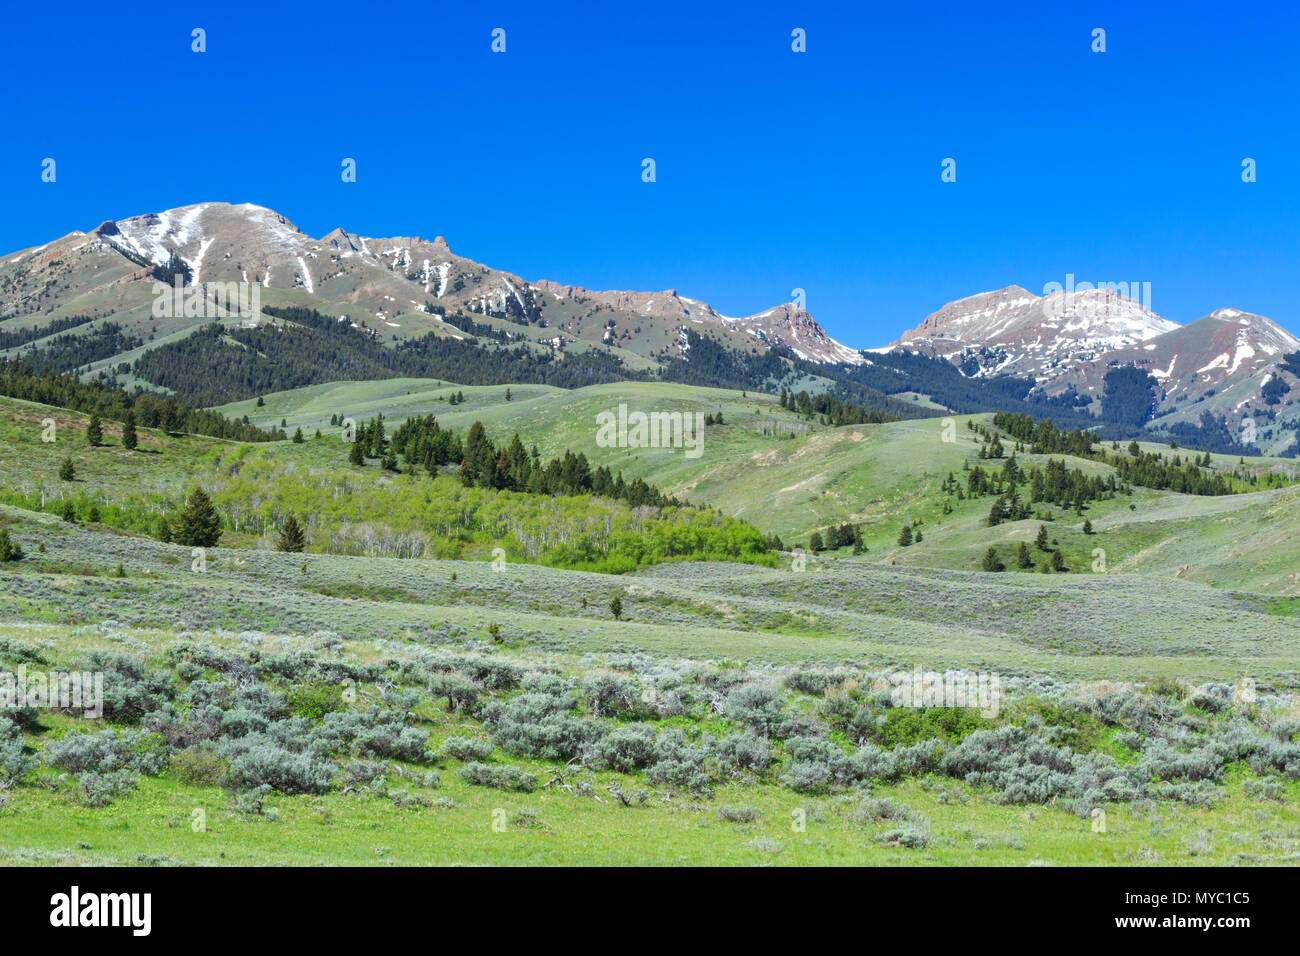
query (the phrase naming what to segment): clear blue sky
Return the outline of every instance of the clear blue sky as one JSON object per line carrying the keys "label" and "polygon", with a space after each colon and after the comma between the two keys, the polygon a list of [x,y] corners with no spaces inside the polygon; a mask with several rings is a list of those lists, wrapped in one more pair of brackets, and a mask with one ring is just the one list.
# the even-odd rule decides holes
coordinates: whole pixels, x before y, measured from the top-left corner
{"label": "clear blue sky", "polygon": [[[0,251],[16,250],[112,219],[209,199],[272,206],[316,237],[338,226],[367,235],[444,235],[458,254],[535,279],[551,278],[595,288],[676,289],[734,315],[760,311],[805,288],[809,310],[839,339],[860,347],[882,344],[948,300],[1017,282],[1037,293],[1050,281],[1150,281],[1155,311],[1182,323],[1225,305],[1266,314],[1299,333],[1295,283],[1300,247],[1300,18],[1293,4],[1187,2],[1141,12],[1132,4],[737,4],[654,2],[640,5],[314,3],[279,12],[270,4],[84,4],[11,6],[0,39],[0,78],[7,92],[0,166]],[[208,53],[190,53],[191,28],[206,28]],[[1258,160],[1258,183],[1241,183],[1242,158]],[[40,161],[57,159],[57,183],[40,183]],[[358,160],[358,183],[341,182],[342,158]],[[1107,53],[1090,52],[1092,28],[1107,30]],[[939,181],[944,157],[957,159],[957,183]],[[493,27],[507,30],[504,56],[489,51]],[[790,51],[792,28],[806,29],[808,53]],[[641,182],[642,158],[656,159],[658,182]]]}

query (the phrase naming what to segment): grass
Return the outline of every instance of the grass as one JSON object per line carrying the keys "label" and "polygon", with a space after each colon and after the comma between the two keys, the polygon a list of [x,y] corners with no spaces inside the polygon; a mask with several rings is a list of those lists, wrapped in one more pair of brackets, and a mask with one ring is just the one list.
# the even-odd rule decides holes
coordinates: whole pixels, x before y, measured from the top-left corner
{"label": "grass", "polygon": [[[398,805],[399,801],[366,796],[272,797],[265,802],[275,818],[235,813],[221,789],[188,787],[164,777],[143,780],[138,791],[104,808],[88,809],[33,788],[12,793],[0,814],[0,859],[8,864],[121,865],[148,863],[211,865],[630,865],[1001,866],[1040,863],[1083,866],[1176,865],[1211,866],[1295,862],[1300,851],[1300,808],[1294,783],[1285,802],[1259,801],[1234,788],[1224,804],[1212,811],[1180,806],[1117,806],[1106,809],[1106,833],[1093,832],[1092,823],[1051,808],[999,806],[952,784],[924,781],[873,789],[873,796],[897,799],[930,820],[931,843],[923,850],[883,846],[878,838],[896,826],[890,820],[867,825],[847,819],[854,802],[833,797],[805,799],[771,786],[726,788],[706,802],[682,798],[627,808],[601,789],[602,802],[563,793],[512,794],[471,786],[444,772],[442,786],[423,795],[430,805]],[[718,819],[717,806],[750,806],[760,815],[757,823],[731,823]],[[195,832],[196,811],[202,811],[207,831]],[[804,832],[793,830],[798,810],[806,819]]]}
{"label": "grass", "polygon": [[[423,521],[393,512],[402,479],[349,468],[338,437],[250,446],[140,429],[141,449],[122,450],[117,423],[105,423],[107,447],[87,448],[84,416],[0,399],[0,522],[27,553],[23,562],[0,565],[0,649],[26,648],[49,665],[99,648],[160,658],[167,645],[196,636],[221,647],[272,653],[313,647],[313,634],[334,634],[349,660],[381,664],[432,648],[485,653],[570,677],[608,670],[613,656],[634,656],[648,668],[703,668],[711,673],[778,676],[791,667],[971,669],[996,672],[1023,687],[998,721],[1058,725],[1068,746],[1130,765],[1140,757],[1114,727],[1063,709],[1040,688],[1151,685],[1177,695],[1190,683],[1252,679],[1294,716],[1300,680],[1300,514],[1295,487],[1208,500],[1142,490],[1088,508],[1095,535],[1083,535],[1081,516],[1059,513],[1047,525],[1072,571],[1062,574],[978,572],[976,562],[990,544],[1010,554],[1037,531],[1038,520],[986,526],[989,499],[959,502],[945,515],[939,484],[976,455],[962,420],[954,443],[942,442],[939,420],[810,429],[800,438],[772,439],[755,432],[758,421],[795,421],[766,397],[665,385],[605,386],[568,392],[536,386],[465,388],[464,407],[437,402],[452,387],[408,380],[322,386],[268,397],[253,420],[313,430],[332,414],[400,416],[431,411],[460,428],[479,418],[498,439],[517,429],[546,456],[568,447],[795,540],[845,519],[861,525],[868,551],[814,554],[803,572],[711,562],[663,564],[616,576],[489,560],[486,546],[454,558],[335,553],[280,554],[268,548],[277,495],[321,481],[352,501],[359,521]],[[436,788],[413,776],[429,768],[401,762],[382,787],[312,796],[268,795],[262,815],[239,812],[225,789],[183,783],[170,770],[101,808],[86,807],[47,769],[0,793],[0,858],[9,863],[362,864],[938,865],[1294,863],[1300,856],[1300,781],[1284,779],[1283,800],[1264,800],[1247,792],[1250,771],[1230,767],[1223,800],[1211,808],[1148,799],[1105,806],[1105,832],[1055,806],[1008,806],[959,779],[927,775],[870,787],[870,796],[900,801],[925,820],[924,848],[885,845],[898,820],[858,821],[859,792],[795,793],[770,773],[724,780],[707,799],[670,787],[649,788],[641,776],[592,770],[527,795],[470,785],[458,775],[462,762],[443,755]],[[708,430],[703,458],[598,448],[593,415],[620,402],[723,413],[728,424]],[[173,507],[196,481],[214,489],[233,526],[196,573],[189,550],[141,535],[161,507]],[[875,732],[882,746],[962,739],[983,717],[900,710]],[[485,725],[425,697],[415,712],[434,750],[449,736],[487,737]],[[650,721],[659,732],[682,729],[692,741],[734,733],[738,725],[727,714],[693,713]],[[46,713],[28,741],[34,751],[87,721]],[[53,514],[64,495],[101,508],[102,524],[68,523]],[[563,764],[495,752],[488,759],[553,779]],[[924,530],[924,542],[902,549],[895,541],[903,520]],[[642,805],[625,806],[613,791],[654,790]],[[819,701],[803,694],[789,706],[813,720]],[[70,453],[78,481],[59,482],[58,463]],[[58,442],[39,440],[46,417],[56,419]],[[857,743],[837,728],[827,738],[849,752]],[[1212,717],[1187,707],[1181,717],[1192,727]],[[1097,547],[1107,552],[1105,573],[1090,570]],[[623,621],[608,610],[614,594],[623,600]]]}

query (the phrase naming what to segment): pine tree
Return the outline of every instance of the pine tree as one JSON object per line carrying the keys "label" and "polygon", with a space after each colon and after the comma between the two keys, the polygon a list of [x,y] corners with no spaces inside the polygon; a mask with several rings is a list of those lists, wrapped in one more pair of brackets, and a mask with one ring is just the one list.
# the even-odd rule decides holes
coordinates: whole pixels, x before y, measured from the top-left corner
{"label": "pine tree", "polygon": [[1059,548],[1052,552],[1051,561],[1051,569],[1058,572],[1067,570],[1062,553]]}
{"label": "pine tree", "polygon": [[354,465],[364,466],[364,457],[361,441],[354,441],[351,445],[349,453],[349,462]]}
{"label": "pine tree", "polygon": [[102,445],[103,437],[101,421],[97,412],[92,412],[86,434],[87,441],[91,446],[96,447]]}
{"label": "pine tree", "polygon": [[133,411],[128,410],[125,416],[122,433],[122,446],[128,450],[134,450],[138,444],[138,438],[136,430],[135,419]]}
{"label": "pine tree", "polygon": [[990,546],[985,555],[982,562],[982,570],[988,572],[1000,572],[1005,570],[1005,566],[999,557],[995,547]]}
{"label": "pine tree", "polygon": [[165,515],[159,515],[155,529],[155,536],[161,543],[170,543],[174,540],[170,523]]}
{"label": "pine tree", "polygon": [[822,536],[818,532],[814,532],[810,538],[809,547],[812,552],[816,553],[824,550],[825,546]]}
{"label": "pine tree", "polygon": [[305,550],[305,534],[294,515],[290,513],[282,526],[277,542],[277,550],[284,552],[301,552]]}
{"label": "pine tree", "polygon": [[505,401],[509,402],[512,400],[512,396],[511,391],[509,387],[507,387],[505,395]]}
{"label": "pine tree", "polygon": [[1033,560],[1031,552],[1027,544],[1022,541],[1019,545],[1017,553],[1017,564],[1019,568],[1026,569],[1033,566]]}
{"label": "pine tree", "polygon": [[69,453],[60,465],[59,476],[61,480],[70,482],[75,479],[75,468],[71,457]]}
{"label": "pine tree", "polygon": [[216,545],[222,534],[219,517],[209,496],[200,488],[196,487],[190,496],[185,507],[177,520],[173,535],[174,541],[178,544],[201,547],[211,547]]}
{"label": "pine tree", "polygon": [[8,530],[0,527],[0,562],[9,562],[21,560],[24,556],[23,548],[12,541]]}
{"label": "pine tree", "polygon": [[621,620],[623,608],[621,597],[616,593],[611,600],[609,606],[611,613],[616,620]]}
{"label": "pine tree", "polygon": [[295,432],[292,439],[293,443],[301,444],[304,443],[304,438],[301,427],[298,427]]}
{"label": "pine tree", "polygon": [[1035,541],[1035,547],[1045,552],[1048,548],[1048,537],[1047,530],[1045,525],[1040,524]]}
{"label": "pine tree", "polygon": [[913,533],[910,525],[906,523],[903,527],[898,539],[898,544],[904,547],[911,546],[913,539]]}
{"label": "pine tree", "polygon": [[1006,500],[1002,497],[998,497],[993,504],[990,510],[987,521],[990,526],[995,526],[1001,523],[1007,516]]}
{"label": "pine tree", "polygon": [[1083,521],[1082,532],[1086,535],[1093,535],[1093,527],[1091,523],[1090,519],[1085,519],[1084,523]]}
{"label": "pine tree", "polygon": [[71,522],[76,522],[77,516],[75,506],[71,500],[65,499],[62,506],[61,516],[64,521]]}

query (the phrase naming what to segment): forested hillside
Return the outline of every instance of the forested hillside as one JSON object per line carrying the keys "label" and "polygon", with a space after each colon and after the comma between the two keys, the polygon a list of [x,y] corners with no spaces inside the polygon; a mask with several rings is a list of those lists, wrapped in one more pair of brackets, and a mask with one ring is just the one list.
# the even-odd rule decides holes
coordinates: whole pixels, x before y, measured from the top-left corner
{"label": "forested hillside", "polygon": [[262,310],[282,321],[250,328],[233,328],[212,324],[184,339],[152,349],[133,363],[132,370],[136,375],[197,405],[217,405],[261,394],[339,380],[366,380],[399,377],[445,378],[462,384],[539,383],[571,388],[635,377],[617,357],[594,350],[574,355],[519,347],[484,346],[474,342],[430,334],[389,348],[370,333],[311,309],[267,307]]}

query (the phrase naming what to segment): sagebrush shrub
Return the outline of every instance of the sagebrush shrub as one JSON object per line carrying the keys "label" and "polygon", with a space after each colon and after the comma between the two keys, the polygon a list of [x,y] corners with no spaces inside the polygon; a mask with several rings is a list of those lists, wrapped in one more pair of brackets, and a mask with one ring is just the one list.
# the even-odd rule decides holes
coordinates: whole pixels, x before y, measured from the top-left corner
{"label": "sagebrush shrub", "polygon": [[226,786],[235,791],[252,791],[264,786],[288,794],[300,793],[321,794],[331,789],[335,778],[335,768],[332,763],[307,753],[294,753],[268,742],[256,744],[231,759],[225,777]]}
{"label": "sagebrush shrub", "polygon": [[36,759],[25,752],[25,744],[21,727],[7,717],[0,716],[0,787],[7,787],[12,785],[37,765]]}
{"label": "sagebrush shrub", "polygon": [[719,821],[737,823],[754,823],[761,820],[762,814],[755,808],[751,806],[743,806],[723,805],[716,808],[716,815]]}
{"label": "sagebrush shrub", "polygon": [[490,741],[479,738],[453,736],[446,739],[442,744],[441,751],[457,760],[468,761],[482,761],[488,759],[494,749]]}
{"label": "sagebrush shrub", "polygon": [[225,773],[229,763],[214,750],[196,747],[178,753],[173,756],[168,771],[183,783],[194,786],[210,786],[219,784]]}
{"label": "sagebrush shrub", "polygon": [[535,790],[538,784],[537,776],[512,765],[492,765],[474,762],[464,765],[460,770],[460,777],[472,784],[510,791],[531,792]]}
{"label": "sagebrush shrub", "polygon": [[784,700],[779,690],[769,685],[753,684],[733,689],[727,696],[724,706],[724,714],[756,734],[770,737],[779,724],[784,706]]}
{"label": "sagebrush shrub", "polygon": [[597,746],[597,752],[605,765],[618,772],[629,773],[647,766],[654,760],[656,732],[652,727],[644,724],[636,723],[617,728],[602,737]]}
{"label": "sagebrush shrub", "polygon": [[128,770],[120,769],[115,771],[103,772],[86,770],[76,774],[75,779],[78,786],[81,800],[86,806],[101,807],[108,805],[114,798],[127,794],[138,785],[138,775]]}

